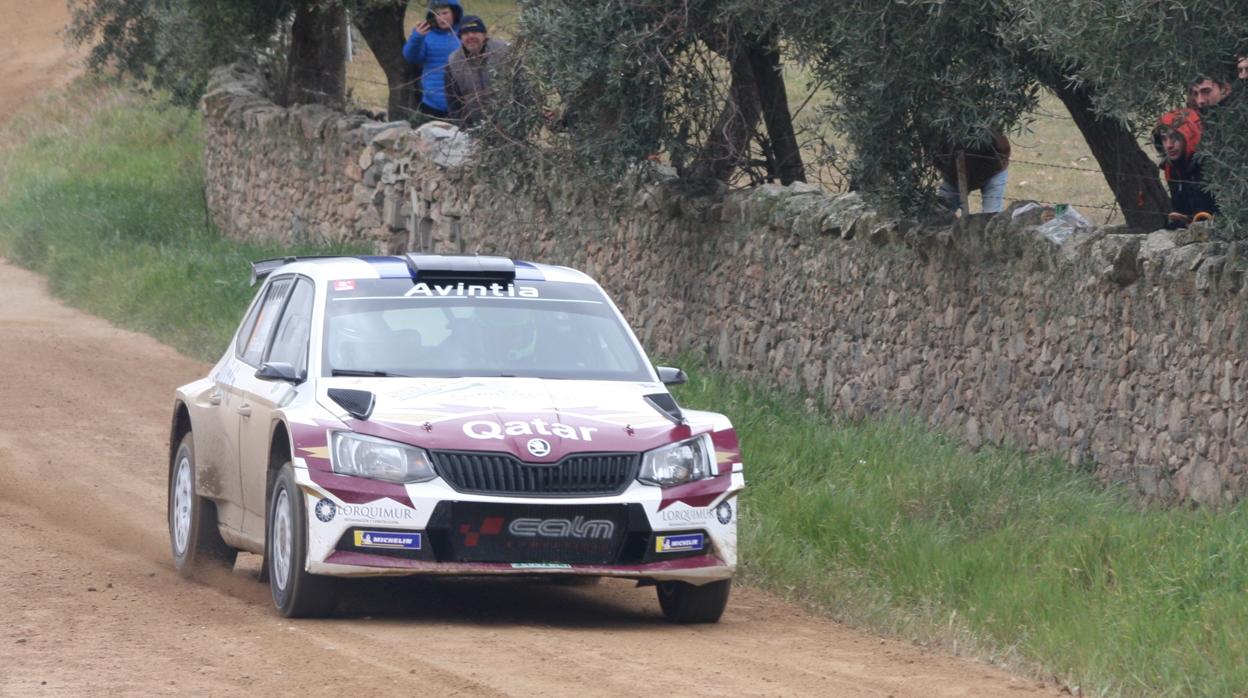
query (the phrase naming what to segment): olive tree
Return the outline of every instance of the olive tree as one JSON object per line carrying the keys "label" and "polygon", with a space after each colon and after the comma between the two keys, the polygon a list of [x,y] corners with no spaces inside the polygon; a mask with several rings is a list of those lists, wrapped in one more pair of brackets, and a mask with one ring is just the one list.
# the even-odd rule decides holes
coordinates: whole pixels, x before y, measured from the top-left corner
{"label": "olive tree", "polygon": [[[1187,86],[1201,75],[1234,82],[1235,57],[1248,51],[1248,26],[1244,22],[1244,6],[1241,0],[1179,0],[1163,3],[1144,0],[1116,0],[1094,3],[1064,0],[1046,2],[1028,0],[1006,31],[1016,41],[1029,41],[1035,51],[1060,58],[1060,67],[1074,86],[1094,86],[1090,108],[1098,114],[1130,124],[1135,133],[1147,134],[1163,112],[1185,104]],[[1205,135],[1200,148],[1206,185],[1217,198],[1222,212],[1220,227],[1239,236],[1248,230],[1248,98],[1248,85],[1237,81],[1226,104],[1204,115]],[[1114,167],[1102,162],[1103,170]]]}
{"label": "olive tree", "polygon": [[[1163,3],[1146,0],[975,0],[957,3],[928,0],[827,0],[778,8],[793,52],[831,84],[835,96],[827,116],[842,129],[855,152],[852,171],[863,189],[912,209],[930,203],[925,182],[933,176],[929,149],[932,138],[984,143],[991,128],[1012,128],[1024,123],[1038,86],[1051,90],[1064,104],[1097,161],[1128,223],[1143,230],[1159,227],[1170,204],[1151,152],[1138,144],[1161,112],[1182,105],[1184,88],[1195,75],[1223,73],[1245,41],[1237,0],[1175,0]],[[1220,196],[1227,230],[1243,225],[1248,186],[1242,161],[1245,117],[1238,102],[1210,117],[1210,131],[1202,149],[1210,189]]]}
{"label": "olive tree", "polygon": [[[526,71],[519,95],[514,81],[502,87],[516,97],[498,110],[496,128],[484,130],[487,141],[495,134],[493,145],[539,148],[546,154],[560,153],[591,166],[610,169],[648,157],[662,156],[687,178],[729,180],[743,172],[788,183],[805,179],[781,69],[779,34],[774,26],[735,14],[740,8],[726,0],[693,0],[683,3],[655,0],[595,3],[578,0],[536,0],[522,4],[514,50]],[[541,111],[546,110],[554,135],[538,136]]]}
{"label": "olive tree", "polygon": [[351,0],[350,5],[338,0],[70,0],[71,22],[66,33],[71,42],[89,46],[88,67],[97,70],[112,68],[170,91],[176,102],[193,103],[201,94],[213,67],[245,58],[273,58],[278,99],[287,102],[319,102],[341,107],[345,98],[346,12],[351,7],[366,16],[379,5],[394,4],[383,0]]}

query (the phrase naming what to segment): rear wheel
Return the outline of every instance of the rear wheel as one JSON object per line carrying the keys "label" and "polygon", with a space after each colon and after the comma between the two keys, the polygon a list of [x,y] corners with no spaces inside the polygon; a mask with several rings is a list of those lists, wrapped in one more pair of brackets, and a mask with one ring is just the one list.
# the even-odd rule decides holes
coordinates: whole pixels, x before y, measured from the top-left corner
{"label": "rear wheel", "polygon": [[732,580],[728,579],[697,586],[685,582],[673,581],[659,582],[656,586],[657,594],[664,616],[670,621],[683,624],[696,623],[711,623],[718,622],[726,607],[730,595]]}
{"label": "rear wheel", "polygon": [[188,432],[183,436],[175,453],[170,473],[168,497],[168,521],[173,559],[176,571],[185,578],[192,578],[208,569],[231,570],[238,552],[225,543],[218,529],[215,503],[196,494],[195,459],[192,433]]}
{"label": "rear wheel", "polygon": [[295,482],[292,465],[288,462],[281,468],[272,490],[268,511],[266,563],[272,598],[279,612],[286,617],[316,617],[326,615],[332,611],[336,603],[333,578],[309,573],[305,570],[307,555],[307,512],[303,496]]}

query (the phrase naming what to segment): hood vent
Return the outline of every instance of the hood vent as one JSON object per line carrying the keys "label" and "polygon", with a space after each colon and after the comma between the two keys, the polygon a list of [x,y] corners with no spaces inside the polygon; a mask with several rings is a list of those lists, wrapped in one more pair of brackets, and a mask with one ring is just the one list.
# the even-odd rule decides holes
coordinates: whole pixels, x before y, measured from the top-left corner
{"label": "hood vent", "polygon": [[372,392],[359,390],[331,388],[328,392],[328,396],[358,420],[367,420],[375,407],[375,396]]}

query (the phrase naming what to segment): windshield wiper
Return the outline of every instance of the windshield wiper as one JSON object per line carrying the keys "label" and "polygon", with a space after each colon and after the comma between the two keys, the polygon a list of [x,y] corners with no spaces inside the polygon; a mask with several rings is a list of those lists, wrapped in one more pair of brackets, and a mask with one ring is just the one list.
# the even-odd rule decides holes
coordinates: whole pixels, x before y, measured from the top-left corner
{"label": "windshield wiper", "polygon": [[384,371],[374,370],[352,369],[340,369],[336,368],[331,370],[331,376],[380,377],[409,377],[402,374],[397,374]]}

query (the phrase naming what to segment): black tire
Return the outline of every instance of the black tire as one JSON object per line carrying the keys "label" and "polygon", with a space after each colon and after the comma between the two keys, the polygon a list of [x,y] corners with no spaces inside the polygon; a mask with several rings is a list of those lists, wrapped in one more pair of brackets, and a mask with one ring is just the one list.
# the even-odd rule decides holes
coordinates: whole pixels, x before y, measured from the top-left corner
{"label": "black tire", "polygon": [[197,495],[193,435],[189,432],[183,436],[173,457],[169,473],[167,515],[172,555],[175,568],[179,575],[185,578],[194,578],[211,569],[231,570],[237,556],[237,551],[225,543],[218,530],[216,504],[208,499]]}
{"label": "black tire", "polygon": [[656,586],[657,594],[664,616],[671,622],[684,624],[697,623],[714,623],[719,621],[726,607],[730,595],[732,580],[728,579],[697,586],[684,582],[671,581],[659,582]]}
{"label": "black tire", "polygon": [[295,482],[292,465],[287,461],[279,471],[270,496],[266,521],[266,563],[272,599],[278,611],[287,618],[304,618],[325,616],[332,612],[336,605],[334,578],[309,573],[304,569],[307,556],[307,511],[302,493]]}

